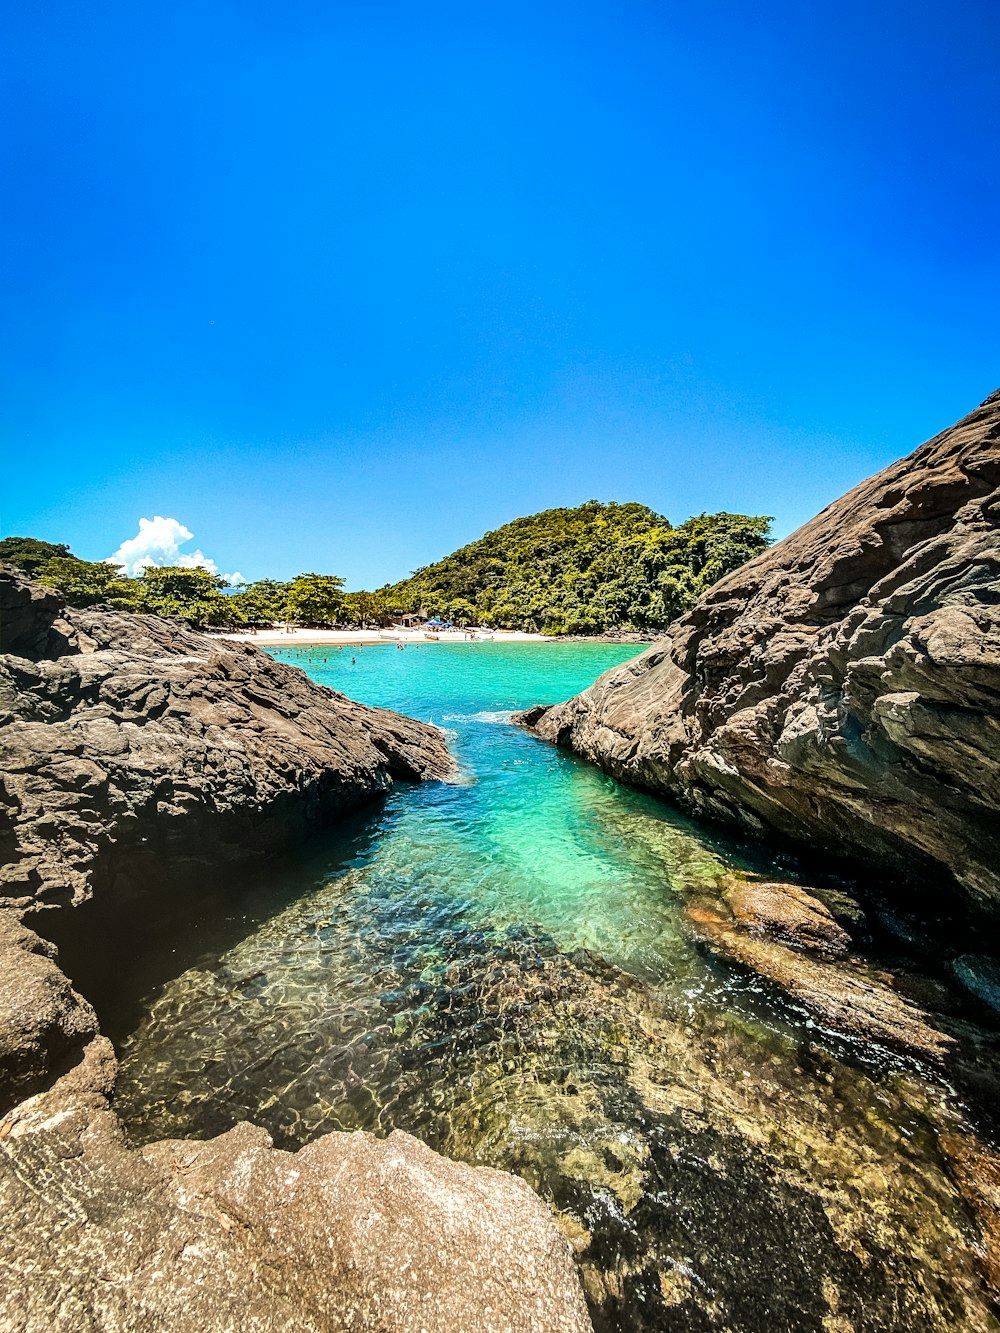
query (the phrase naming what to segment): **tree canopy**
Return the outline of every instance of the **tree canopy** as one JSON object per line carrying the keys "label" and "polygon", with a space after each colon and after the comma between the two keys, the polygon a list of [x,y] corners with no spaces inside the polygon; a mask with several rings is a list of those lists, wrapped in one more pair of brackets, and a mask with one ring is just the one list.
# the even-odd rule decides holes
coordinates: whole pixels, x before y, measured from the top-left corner
{"label": "tree canopy", "polygon": [[29,537],[10,536],[0,540],[0,561],[11,564],[34,576],[41,567],[53,558],[73,557],[69,546],[64,544],[56,544]]}
{"label": "tree canopy", "polygon": [[59,589],[73,607],[101,604],[146,613],[181,617],[196,625],[222,627],[265,626],[284,621],[316,626],[389,624],[393,613],[420,611],[462,624],[477,623],[556,634],[635,630],[642,633],[660,631],[694,602],[703,590],[769,545],[770,518],[724,513],[696,516],[677,526],[641,504],[604,504],[593,501],[575,508],[554,509],[513,521],[398,583],[374,591],[344,592],[344,580],[332,574],[302,573],[288,583],[265,579],[228,593],[225,579],[202,568],[149,567],[133,578],[111,563],[80,560],[65,546],[15,536],[0,541],[0,558],[21,567],[44,583]]}
{"label": "tree canopy", "polygon": [[769,545],[770,518],[726,513],[695,516],[678,527],[641,504],[604,504],[592,501],[575,508],[554,509],[513,521],[382,592],[392,607],[407,611],[421,610],[456,621],[479,621],[500,627],[553,633],[598,633],[613,629],[660,630],[688,608],[704,589]]}

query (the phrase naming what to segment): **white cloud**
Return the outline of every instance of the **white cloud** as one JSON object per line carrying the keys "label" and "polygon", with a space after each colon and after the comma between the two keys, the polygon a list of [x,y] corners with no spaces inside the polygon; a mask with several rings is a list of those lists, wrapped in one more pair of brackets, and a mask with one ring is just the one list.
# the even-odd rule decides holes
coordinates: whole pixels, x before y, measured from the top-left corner
{"label": "white cloud", "polygon": [[[122,542],[117,551],[104,562],[122,567],[127,574],[136,575],[149,566],[175,566],[183,568],[202,568],[212,573],[219,573],[216,562],[197,549],[192,552],[180,552],[180,546],[194,539],[194,534],[175,518],[156,517],[139,519],[139,531],[135,536]],[[221,575],[231,584],[246,582],[240,573]]]}

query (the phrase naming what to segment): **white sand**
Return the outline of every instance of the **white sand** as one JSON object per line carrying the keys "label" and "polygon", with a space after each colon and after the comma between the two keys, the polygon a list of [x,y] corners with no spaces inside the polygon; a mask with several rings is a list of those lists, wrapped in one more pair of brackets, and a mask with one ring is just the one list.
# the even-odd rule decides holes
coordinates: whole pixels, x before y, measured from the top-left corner
{"label": "white sand", "polygon": [[[421,644],[434,641],[427,638],[425,631],[392,630],[393,640],[383,637],[383,632],[374,630],[361,630],[349,631],[296,628],[290,632],[279,630],[261,630],[256,633],[224,633],[213,636],[223,639],[254,643],[263,646],[296,646],[386,644],[395,641],[404,643]],[[493,642],[554,642],[553,637],[534,633],[497,630]],[[431,631],[440,643],[465,643],[483,640],[470,640],[462,630],[452,631]]]}

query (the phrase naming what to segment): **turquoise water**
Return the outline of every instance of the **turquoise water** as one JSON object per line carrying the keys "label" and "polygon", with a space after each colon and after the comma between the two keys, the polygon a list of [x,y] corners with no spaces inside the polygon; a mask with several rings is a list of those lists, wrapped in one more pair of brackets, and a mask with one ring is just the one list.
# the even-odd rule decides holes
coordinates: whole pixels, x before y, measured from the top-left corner
{"label": "turquoise water", "polygon": [[396,788],[388,800],[309,849],[295,866],[246,883],[242,893],[206,891],[182,941],[137,956],[102,1015],[123,1060],[116,1102],[134,1140],[214,1134],[247,1117],[291,1147],[332,1129],[409,1130],[453,1157],[518,1171],[548,1200],[573,1243],[598,1329],[810,1329],[995,1328],[981,1285],[972,1223],[937,1146],[940,1130],[964,1130],[952,1098],[913,1069],[856,1058],[757,982],[708,957],[691,939],[682,907],[692,894],[709,895],[726,870],[794,875],[796,866],[716,836],[508,724],[510,710],[569,696],[637,649],[603,644],[427,645],[275,650],[275,656],[363,702],[389,706],[444,727],[459,768],[455,782]]}

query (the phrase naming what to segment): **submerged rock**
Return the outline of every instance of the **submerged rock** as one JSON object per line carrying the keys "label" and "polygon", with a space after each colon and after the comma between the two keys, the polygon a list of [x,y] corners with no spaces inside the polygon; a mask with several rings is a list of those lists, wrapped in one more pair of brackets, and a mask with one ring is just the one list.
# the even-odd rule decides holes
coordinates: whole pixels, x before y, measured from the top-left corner
{"label": "submerged rock", "polygon": [[28,909],[57,908],[61,915],[91,896],[144,893],[152,915],[173,884],[280,850],[401,780],[445,777],[452,767],[442,732],[428,725],[352,702],[248,645],[223,644],[170,621],[98,609],[76,611],[13,570],[0,570],[0,751],[0,1213],[0,1266],[7,1281],[0,1328],[29,1333],[86,1329],[325,1333],[447,1333],[466,1328],[492,1333],[586,1333],[590,1325],[568,1243],[540,1199],[517,1177],[453,1163],[406,1135],[328,1134],[295,1155],[275,1150],[265,1132],[245,1123],[209,1142],[156,1144],[132,1151],[108,1102],[118,1065],[90,1007],[59,968],[54,950],[19,919]]}
{"label": "submerged rock", "polygon": [[668,796],[690,811],[764,834],[781,834],[801,845],[863,860],[942,891],[938,899],[955,915],[995,916],[1000,900],[1000,402],[997,392],[969,416],[838,500],[796,533],[713,586],[659,644],[566,703],[522,716],[540,736],[572,749],[625,781]]}
{"label": "submerged rock", "polygon": [[364,1133],[327,1135],[295,1154],[274,1150],[265,1132],[244,1123],[213,1141],[161,1143],[139,1152],[128,1149],[105,1099],[114,1064],[104,1039],[97,1038],[78,1067],[48,1091],[24,1103],[0,1127],[0,1260],[9,1286],[0,1327],[42,1333],[76,1333],[81,1328],[211,1333],[335,1333],[347,1329],[379,1333],[450,1333],[467,1328],[492,1333],[586,1333],[591,1328],[568,1245],[538,1197],[517,1177],[448,1161],[404,1133],[381,1141]]}
{"label": "submerged rock", "polygon": [[366,707],[312,681],[301,671],[277,662],[253,645],[221,642],[170,620],[99,609],[74,610],[12,569],[0,570],[0,618],[4,654],[0,659],[0,897],[28,903],[82,901],[103,881],[125,889],[159,888],[166,868],[173,884],[190,868],[195,873],[271,853],[403,780],[444,777],[452,765],[440,730],[385,710]]}

